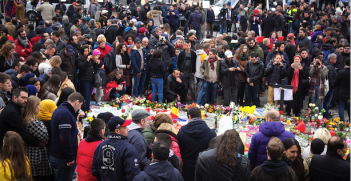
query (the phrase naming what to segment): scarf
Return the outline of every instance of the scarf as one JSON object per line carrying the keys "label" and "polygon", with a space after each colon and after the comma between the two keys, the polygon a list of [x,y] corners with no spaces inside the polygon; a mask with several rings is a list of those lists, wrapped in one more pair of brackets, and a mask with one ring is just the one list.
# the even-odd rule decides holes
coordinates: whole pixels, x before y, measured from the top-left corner
{"label": "scarf", "polygon": [[54,101],[48,99],[44,99],[46,100],[41,101],[41,106],[40,104],[41,109],[39,113],[38,114],[39,119],[42,121],[50,121],[52,116],[53,111],[57,108],[57,107]]}
{"label": "scarf", "polygon": [[128,49],[133,46],[134,46],[134,42],[131,44],[129,44],[126,40],[125,43]]}
{"label": "scarf", "polygon": [[245,54],[244,52],[241,58],[241,61],[244,61],[248,59],[246,52]]}
{"label": "scarf", "polygon": [[211,70],[214,70],[214,64],[217,60],[217,57],[213,58],[215,59],[209,59],[209,63],[210,63]]}
{"label": "scarf", "polygon": [[181,49],[183,49],[184,46],[182,45],[183,46],[178,46],[177,43],[175,47]]}
{"label": "scarf", "polygon": [[293,93],[296,93],[298,89],[299,79],[299,69],[295,69],[294,72],[292,79],[291,84],[293,87]]}
{"label": "scarf", "polygon": [[[316,83],[318,72],[316,71],[319,71],[317,67],[315,67],[315,72],[311,79],[309,93],[310,97],[311,96],[315,94]],[[318,77],[319,81],[319,93],[318,98],[319,96],[319,102],[320,104],[323,103],[324,97],[324,80],[322,80],[321,76]],[[317,96],[316,94],[315,96]]]}
{"label": "scarf", "polygon": [[127,27],[126,29],[125,27],[125,32],[127,32],[133,29],[132,27]]}
{"label": "scarf", "polygon": [[27,38],[23,39],[19,36],[18,37],[18,41],[19,41],[21,45],[23,45],[24,48],[28,48],[29,46],[28,39]]}

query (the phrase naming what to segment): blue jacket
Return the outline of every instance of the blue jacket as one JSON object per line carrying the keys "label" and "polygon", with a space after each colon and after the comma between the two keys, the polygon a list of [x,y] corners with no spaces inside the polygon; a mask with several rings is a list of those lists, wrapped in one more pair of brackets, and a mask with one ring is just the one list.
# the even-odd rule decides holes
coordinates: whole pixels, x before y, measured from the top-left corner
{"label": "blue jacket", "polygon": [[198,11],[193,11],[195,12],[191,13],[189,19],[188,24],[192,26],[192,27],[199,28],[201,27],[201,24],[203,24],[203,19],[201,13]]}
{"label": "blue jacket", "polygon": [[183,162],[183,176],[184,180],[194,180],[195,172],[196,161],[199,153],[207,149],[210,142],[212,138],[216,137],[215,131],[210,129],[204,121],[200,118],[192,118],[188,124],[184,126],[179,130],[178,137],[178,142]]}
{"label": "blue jacket", "polygon": [[317,31],[313,32],[312,36],[311,37],[311,42],[314,43],[315,43],[316,39],[318,35],[322,35],[323,37],[323,31],[321,30],[319,31]]}
{"label": "blue jacket", "polygon": [[207,21],[205,22],[210,23],[214,23],[215,17],[214,12],[211,8],[211,10],[207,10],[207,20],[206,18]]}
{"label": "blue jacket", "polygon": [[133,180],[134,181],[156,181],[154,180],[161,181],[183,181],[183,178],[180,172],[175,168],[172,165],[169,161],[163,161],[159,162],[153,163],[146,167],[144,171],[140,172]]}
{"label": "blue jacket", "polygon": [[100,143],[96,148],[94,154],[92,168],[92,175],[98,179],[96,180],[103,181],[117,180],[120,181],[132,181],[136,175],[140,173],[137,156],[138,157],[136,149],[132,145],[125,141],[126,137],[120,135],[115,133],[110,133],[107,138],[107,139]]}
{"label": "blue jacket", "polygon": [[[138,50],[132,50],[131,55],[131,74],[136,75],[142,71],[140,69],[141,65],[141,56]],[[150,57],[150,56],[146,50],[144,49],[142,49],[144,62],[144,71],[147,72],[147,64]]]}
{"label": "blue jacket", "polygon": [[148,144],[144,137],[142,133],[142,128],[136,124],[134,123],[132,123],[132,124],[128,126],[129,130],[128,134],[128,138],[126,141],[128,142],[136,148],[140,165],[140,169],[143,170],[144,168],[150,161],[147,157],[148,151]]}
{"label": "blue jacket", "polygon": [[78,129],[76,124],[77,114],[71,104],[65,101],[55,110],[52,116],[51,123],[51,146],[49,155],[54,157],[57,159],[61,159],[70,162],[76,158],[78,146],[78,142],[77,137],[78,133]]}
{"label": "blue jacket", "polygon": [[[167,18],[170,25],[173,25],[179,24],[179,20],[178,22],[179,16],[179,12],[177,10],[173,10],[173,12],[176,14],[174,15],[173,16],[169,10],[167,13],[166,19]],[[172,21],[172,24],[171,23]]]}
{"label": "blue jacket", "polygon": [[54,30],[50,27],[46,28],[42,31],[49,34],[50,36],[51,34],[53,31]]}
{"label": "blue jacket", "polygon": [[168,21],[167,14],[167,7],[165,6],[160,9],[162,12],[163,22],[164,24],[168,23],[169,19]]}
{"label": "blue jacket", "polygon": [[250,148],[248,153],[248,157],[250,161],[251,165],[251,169],[256,168],[254,167],[261,165],[266,159],[267,161],[267,151],[266,147],[272,136],[277,137],[278,137],[283,143],[286,138],[294,138],[294,134],[288,131],[285,131],[284,125],[282,123],[278,122],[265,122],[259,125],[259,132],[253,135],[251,141]]}
{"label": "blue jacket", "polygon": [[273,65],[274,61],[270,61],[266,66],[265,73],[267,77],[268,83],[270,86],[275,84],[279,84],[281,83],[281,79],[285,77],[286,66],[284,63],[282,67],[281,67],[277,65]]}

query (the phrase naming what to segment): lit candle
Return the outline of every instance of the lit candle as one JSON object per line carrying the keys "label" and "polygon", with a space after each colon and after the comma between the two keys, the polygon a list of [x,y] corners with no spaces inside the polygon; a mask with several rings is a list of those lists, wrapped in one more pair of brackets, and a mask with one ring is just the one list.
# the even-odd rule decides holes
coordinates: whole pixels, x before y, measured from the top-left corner
{"label": "lit candle", "polygon": [[306,115],[306,117],[308,117],[310,109],[309,107]]}

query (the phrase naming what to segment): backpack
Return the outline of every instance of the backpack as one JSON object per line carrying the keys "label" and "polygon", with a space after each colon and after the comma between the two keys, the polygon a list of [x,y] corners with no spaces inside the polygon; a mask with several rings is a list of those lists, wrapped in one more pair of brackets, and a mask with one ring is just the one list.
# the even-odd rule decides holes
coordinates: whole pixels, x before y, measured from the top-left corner
{"label": "backpack", "polygon": [[324,59],[323,57],[324,61],[325,61],[329,60],[328,59],[329,54],[331,53],[330,50],[322,50],[322,51],[324,54]]}
{"label": "backpack", "polygon": [[104,59],[105,65],[111,72],[117,68],[116,66],[116,62],[114,52],[112,49],[109,54],[108,52],[108,54],[104,56]]}
{"label": "backpack", "polygon": [[89,29],[90,39],[91,37],[94,42],[95,42],[97,38],[96,31],[95,30],[97,29]]}
{"label": "backpack", "polygon": [[320,47],[319,49],[315,43],[314,46],[311,52],[312,57],[314,57],[318,56],[319,51],[320,53]]}

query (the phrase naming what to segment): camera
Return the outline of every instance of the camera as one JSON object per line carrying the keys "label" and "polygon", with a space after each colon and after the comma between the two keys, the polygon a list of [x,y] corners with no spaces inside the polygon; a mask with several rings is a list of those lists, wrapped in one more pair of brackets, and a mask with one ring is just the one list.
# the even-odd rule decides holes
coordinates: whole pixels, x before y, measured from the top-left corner
{"label": "camera", "polygon": [[319,61],[317,61],[316,64],[318,66],[320,66],[321,65]]}

